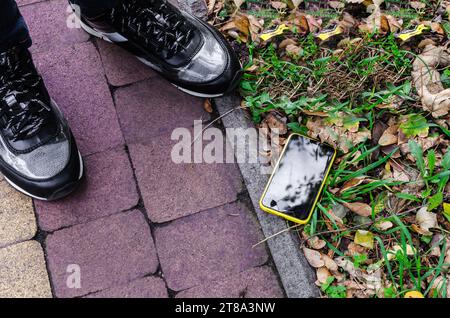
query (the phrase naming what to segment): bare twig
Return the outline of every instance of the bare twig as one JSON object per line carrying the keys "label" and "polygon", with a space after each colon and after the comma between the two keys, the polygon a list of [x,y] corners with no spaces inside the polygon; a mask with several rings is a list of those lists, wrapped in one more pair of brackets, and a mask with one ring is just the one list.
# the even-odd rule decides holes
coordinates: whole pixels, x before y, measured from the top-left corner
{"label": "bare twig", "polygon": [[200,133],[196,136],[195,137],[191,144],[191,146],[203,135],[204,131],[210,127],[215,123],[221,119],[235,111],[241,109],[245,109],[249,107],[247,106],[240,106],[238,107],[237,107],[228,111],[212,121],[202,129],[201,133]]}

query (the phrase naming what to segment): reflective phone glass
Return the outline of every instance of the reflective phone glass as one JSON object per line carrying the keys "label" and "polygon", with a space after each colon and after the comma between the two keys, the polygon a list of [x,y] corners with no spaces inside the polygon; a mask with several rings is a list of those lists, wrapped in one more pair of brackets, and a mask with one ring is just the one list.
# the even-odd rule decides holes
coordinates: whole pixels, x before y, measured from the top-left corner
{"label": "reflective phone glass", "polygon": [[314,140],[298,135],[293,135],[286,147],[282,157],[275,171],[262,201],[263,205],[276,211],[292,216],[301,220],[306,220],[310,213],[318,196],[329,167],[332,162],[335,152],[333,148]]}

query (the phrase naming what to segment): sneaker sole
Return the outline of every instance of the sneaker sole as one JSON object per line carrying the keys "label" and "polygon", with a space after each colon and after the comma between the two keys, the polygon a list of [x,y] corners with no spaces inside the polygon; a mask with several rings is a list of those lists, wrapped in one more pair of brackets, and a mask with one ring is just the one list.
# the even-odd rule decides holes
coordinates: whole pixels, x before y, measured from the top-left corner
{"label": "sneaker sole", "polygon": [[[97,31],[94,29],[85,24],[82,20],[77,18],[82,28],[88,33],[109,43],[115,43],[112,41],[102,33]],[[216,98],[224,96],[226,94],[208,94],[200,93],[186,89],[176,85],[177,84],[170,83],[174,86],[181,91],[188,94],[196,97],[207,98]],[[158,68],[154,65],[143,58],[135,55],[132,55],[136,58],[141,62],[147,66],[151,67],[153,69],[158,70]]]}
{"label": "sneaker sole", "polygon": [[[80,172],[79,177],[77,181],[70,184],[69,185],[58,190],[51,196],[49,198],[45,198],[36,196],[29,193],[25,190],[21,188],[5,176],[4,177],[7,182],[15,189],[20,192],[28,196],[38,200],[45,201],[52,201],[60,199],[68,195],[74,191],[78,183],[82,178],[84,173],[84,166],[82,157],[80,153],[78,152],[80,167]],[[53,196],[54,194],[58,194],[54,197]]]}

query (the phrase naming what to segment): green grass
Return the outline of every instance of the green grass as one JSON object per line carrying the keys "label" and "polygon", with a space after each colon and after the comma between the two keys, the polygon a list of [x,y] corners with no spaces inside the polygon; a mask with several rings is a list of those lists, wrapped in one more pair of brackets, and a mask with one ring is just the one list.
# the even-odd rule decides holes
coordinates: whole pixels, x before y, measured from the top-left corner
{"label": "green grass", "polygon": [[[370,139],[351,143],[346,151],[339,149],[338,161],[332,169],[321,200],[318,204],[309,224],[297,231],[311,237],[316,235],[326,243],[325,250],[348,259],[357,269],[366,270],[372,266],[380,266],[390,286],[384,286],[381,292],[385,298],[403,297],[408,291],[419,291],[429,297],[446,297],[445,288],[432,294],[431,288],[435,279],[444,273],[445,241],[440,242],[441,252],[439,257],[431,256],[431,236],[419,235],[413,230],[411,217],[422,206],[427,206],[429,211],[440,213],[450,175],[450,152],[442,153],[442,149],[436,146],[424,150],[419,141],[422,135],[450,135],[449,131],[435,122],[429,113],[422,111],[411,80],[412,63],[417,56],[415,52],[405,50],[392,34],[383,38],[374,34],[363,36],[356,42],[338,47],[320,44],[312,34],[303,37],[293,32],[289,32],[268,44],[247,43],[245,73],[240,85],[240,91],[254,122],[259,124],[267,113],[274,110],[287,118],[288,131],[309,134],[308,122],[315,117],[304,113],[323,112],[329,115],[321,122],[325,128],[331,130],[341,124],[347,132],[351,127],[372,131],[380,121],[387,125],[389,119],[396,121],[401,131],[409,140],[408,144],[413,161],[407,160],[403,154],[397,159],[398,147],[385,151]],[[372,215],[368,218],[357,218],[350,211],[343,219],[344,224],[338,224],[330,213],[335,205],[361,201],[372,207]],[[356,229],[366,229],[374,234],[375,248],[353,256],[346,254],[345,246],[352,241]],[[417,173],[418,177],[408,181],[399,181],[381,176],[391,161],[399,162],[405,170]],[[321,287],[323,294],[331,298],[346,297],[347,289],[332,275]],[[426,12],[418,12],[397,2],[403,6],[400,11],[385,12],[405,20],[405,27],[413,19],[426,17],[432,10],[428,1],[422,1],[428,5]],[[246,12],[264,18],[267,26],[279,13],[264,2],[252,0],[244,4],[244,8],[250,8],[252,3],[262,4],[262,9]],[[299,56],[290,56],[278,46],[284,38],[293,39],[301,49]],[[343,191],[338,191],[347,181],[365,176],[367,181]],[[380,230],[375,226],[380,220],[393,222],[393,227],[385,231]],[[445,86],[450,88],[450,69],[443,70],[442,79]],[[317,14],[329,18],[334,13],[324,9]],[[410,190],[419,183],[424,185],[416,194]],[[400,248],[392,258],[392,248],[397,244]],[[391,202],[403,202],[401,208],[396,208]],[[413,247],[413,255],[407,255],[407,246]],[[449,235],[442,227],[434,232]]]}

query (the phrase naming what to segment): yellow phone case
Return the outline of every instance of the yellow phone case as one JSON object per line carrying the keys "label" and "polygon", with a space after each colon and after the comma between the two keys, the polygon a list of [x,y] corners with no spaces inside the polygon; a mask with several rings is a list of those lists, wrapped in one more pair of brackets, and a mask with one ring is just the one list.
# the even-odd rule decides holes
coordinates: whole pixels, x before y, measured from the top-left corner
{"label": "yellow phone case", "polygon": [[308,218],[306,220],[302,220],[265,206],[263,204],[263,200],[273,179],[274,175],[278,169],[280,162],[284,155],[286,148],[290,141],[293,136],[297,135],[311,140],[318,141],[318,140],[296,133],[292,133],[289,137],[281,154],[278,160],[274,170],[267,184],[259,202],[260,208],[264,211],[278,216],[299,224],[306,224],[310,221],[313,212],[316,206],[326,182],[331,169],[335,160],[337,152],[335,148],[327,144],[329,146],[334,150],[334,153],[330,164],[327,170],[326,174],[316,197],[313,205],[311,209],[308,214]]}

